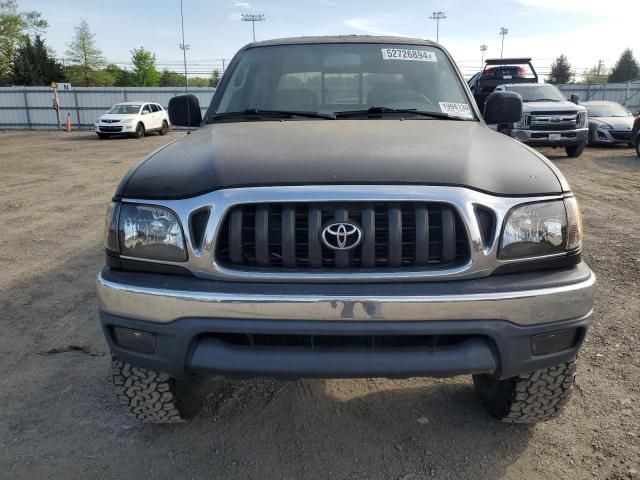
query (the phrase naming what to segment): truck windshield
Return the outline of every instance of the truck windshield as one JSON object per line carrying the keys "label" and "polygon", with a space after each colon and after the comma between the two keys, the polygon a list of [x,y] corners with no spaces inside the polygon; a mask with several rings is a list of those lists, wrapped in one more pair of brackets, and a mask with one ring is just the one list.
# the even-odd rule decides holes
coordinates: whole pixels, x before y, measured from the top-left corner
{"label": "truck windshield", "polygon": [[[376,118],[393,115],[419,119],[477,119],[461,81],[446,55],[438,48],[420,45],[374,44],[302,44],[298,45],[278,45],[250,48],[241,54],[221,95],[215,99],[212,121],[236,119],[266,120],[278,118],[278,113],[291,119],[325,119],[338,117],[359,118]],[[295,115],[301,111],[308,115]]]}
{"label": "truck windshield", "polygon": [[506,90],[515,92],[521,95],[524,102],[551,101],[554,102],[563,102],[568,100],[564,96],[555,86],[546,84],[525,84],[521,85],[511,85],[505,88]]}
{"label": "truck windshield", "polygon": [[613,103],[611,104],[585,104],[589,117],[627,117],[631,115],[625,108],[618,104]]}

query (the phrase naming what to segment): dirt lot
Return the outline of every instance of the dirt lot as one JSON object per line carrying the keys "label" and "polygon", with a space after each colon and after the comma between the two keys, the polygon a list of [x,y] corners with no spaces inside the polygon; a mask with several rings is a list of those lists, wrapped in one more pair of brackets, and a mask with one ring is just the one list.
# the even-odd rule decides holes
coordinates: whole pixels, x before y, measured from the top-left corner
{"label": "dirt lot", "polygon": [[[362,380],[276,382],[270,380],[212,383],[205,411],[192,423],[175,426],[145,426],[134,423],[116,404],[109,378],[109,354],[98,325],[94,278],[102,263],[102,231],[105,207],[121,176],[144,155],[168,141],[167,137],[152,136],[142,140],[99,141],[91,134],[31,133],[0,134],[0,357],[0,479],[175,478],[384,479],[531,479],[640,478],[640,234],[640,161],[631,149],[591,149],[580,159],[554,158],[580,198],[586,222],[586,259],[599,276],[595,320],[579,362],[577,388],[566,414],[561,419],[532,427],[503,425],[493,421],[479,404],[468,376],[454,379]],[[87,349],[43,356],[38,353],[71,345]]]}

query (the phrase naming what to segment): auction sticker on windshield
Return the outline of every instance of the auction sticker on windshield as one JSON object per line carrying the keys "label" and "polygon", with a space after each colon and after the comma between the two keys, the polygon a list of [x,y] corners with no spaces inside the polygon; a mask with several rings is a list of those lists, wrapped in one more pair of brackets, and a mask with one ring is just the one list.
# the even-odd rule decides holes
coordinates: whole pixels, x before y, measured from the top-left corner
{"label": "auction sticker on windshield", "polygon": [[434,52],[429,51],[408,49],[388,48],[382,48],[382,55],[384,60],[401,60],[414,61],[437,62],[437,58]]}
{"label": "auction sticker on windshield", "polygon": [[474,118],[470,107],[468,104],[447,102],[439,102],[439,105],[442,112],[450,115],[455,116],[466,118]]}

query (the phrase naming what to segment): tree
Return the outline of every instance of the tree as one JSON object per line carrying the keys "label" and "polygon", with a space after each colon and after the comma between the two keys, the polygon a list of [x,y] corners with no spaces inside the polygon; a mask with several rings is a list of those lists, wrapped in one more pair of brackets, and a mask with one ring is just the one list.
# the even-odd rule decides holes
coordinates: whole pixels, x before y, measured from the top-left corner
{"label": "tree", "polygon": [[604,84],[608,82],[608,76],[606,73],[606,69],[602,63],[597,66],[595,66],[588,70],[583,74],[585,81],[590,84]]}
{"label": "tree", "polygon": [[131,59],[133,66],[133,71],[131,77],[134,86],[159,86],[160,82],[160,75],[156,68],[156,56],[142,47],[130,51],[132,55]]}
{"label": "tree", "polygon": [[97,46],[95,40],[95,35],[91,33],[88,23],[85,19],[81,19],[80,24],[75,27],[75,34],[73,40],[68,44],[68,48],[66,54],[72,67],[68,71],[72,83],[78,84],[84,86],[95,86],[105,82],[104,72],[98,72],[106,63],[101,51]]}
{"label": "tree", "polygon": [[53,81],[60,81],[65,79],[64,70],[62,64],[55,59],[52,53],[46,46],[40,35],[36,35],[33,42],[27,37],[26,41],[19,47],[15,54],[12,62],[11,81],[14,85],[36,86],[49,85]]}
{"label": "tree", "polygon": [[118,66],[114,64],[109,64],[105,67],[104,72],[112,76],[114,80],[113,86],[124,87],[128,86],[132,86],[131,72]]}
{"label": "tree", "polygon": [[220,79],[220,73],[216,68],[212,73],[209,84],[209,86],[213,87],[217,87],[218,83]]}
{"label": "tree", "polygon": [[209,87],[210,83],[210,79],[205,77],[192,77],[194,78],[189,78],[189,86],[196,87]]}
{"label": "tree", "polygon": [[609,76],[609,82],[614,83],[620,83],[640,77],[640,66],[635,58],[631,49],[626,48],[614,66],[610,75]]}
{"label": "tree", "polygon": [[167,87],[181,87],[185,85],[185,79],[184,75],[173,71],[169,71],[166,67],[161,73],[159,82],[160,86]]}
{"label": "tree", "polygon": [[11,72],[11,63],[19,45],[25,42],[30,33],[42,33],[48,28],[48,24],[39,12],[33,11],[19,12],[16,0],[6,0],[8,1],[0,2],[0,84],[5,84],[9,79]]}
{"label": "tree", "polygon": [[571,82],[574,76],[572,69],[567,57],[563,54],[556,58],[556,59],[551,66],[551,70],[550,74],[547,78],[547,82],[553,84],[566,84]]}

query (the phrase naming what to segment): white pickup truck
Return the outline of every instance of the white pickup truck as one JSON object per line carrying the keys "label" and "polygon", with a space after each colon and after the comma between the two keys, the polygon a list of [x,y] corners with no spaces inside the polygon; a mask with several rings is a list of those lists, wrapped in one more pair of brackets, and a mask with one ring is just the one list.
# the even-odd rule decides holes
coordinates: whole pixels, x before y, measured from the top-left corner
{"label": "white pickup truck", "polygon": [[501,124],[492,127],[528,145],[538,147],[564,147],[569,157],[579,157],[583,152],[588,140],[588,122],[586,108],[577,104],[578,99],[575,95],[570,102],[555,86],[549,84],[527,83],[497,85],[494,92],[514,92],[520,94],[523,100],[523,114],[520,122],[512,124]]}

